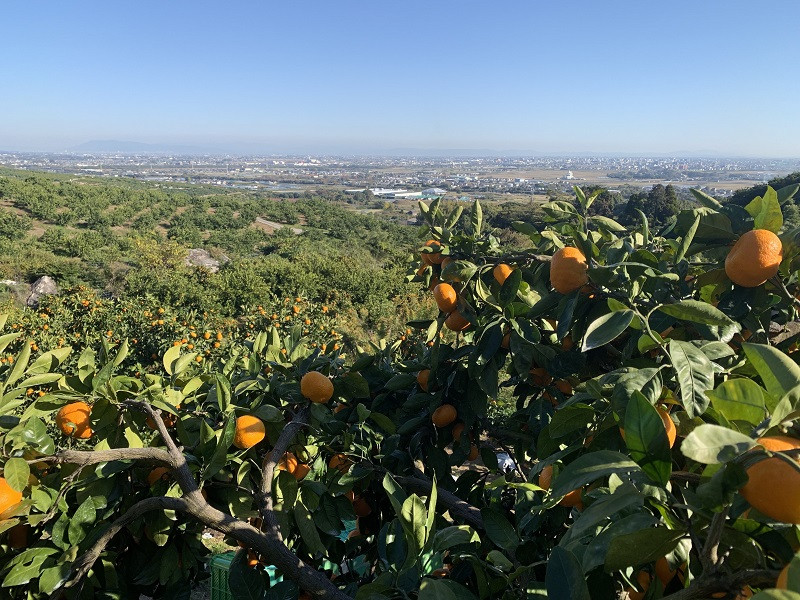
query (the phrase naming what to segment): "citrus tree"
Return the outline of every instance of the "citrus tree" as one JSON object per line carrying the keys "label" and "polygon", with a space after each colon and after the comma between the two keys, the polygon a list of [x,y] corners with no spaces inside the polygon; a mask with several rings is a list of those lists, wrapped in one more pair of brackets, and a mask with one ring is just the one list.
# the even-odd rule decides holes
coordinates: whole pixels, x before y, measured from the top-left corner
{"label": "citrus tree", "polygon": [[[35,355],[19,331],[0,336],[0,352],[17,343],[12,362],[0,363],[0,439],[3,445],[0,509],[2,593],[18,598],[186,597],[206,558],[201,533],[212,528],[242,547],[229,571],[233,592],[247,598],[531,598],[586,599],[617,598],[800,597],[800,537],[800,474],[797,430],[800,370],[796,362],[797,233],[782,231],[781,206],[796,190],[769,190],[742,209],[696,192],[700,205],[655,232],[643,217],[634,230],[601,216],[588,216],[592,199],[576,189],[577,201],[546,204],[547,228],[516,224],[531,239],[531,250],[505,254],[496,235],[484,229],[480,205],[445,213],[439,201],[420,205],[429,230],[408,278],[431,290],[440,313],[408,325],[423,335],[345,354],[331,343],[324,350],[297,326],[278,328],[269,312],[265,330],[238,337],[201,361],[183,342],[159,351],[158,368],[130,365],[128,341],[75,351],[68,345]],[[490,403],[505,393],[514,397],[514,413],[501,422],[486,419]]]}

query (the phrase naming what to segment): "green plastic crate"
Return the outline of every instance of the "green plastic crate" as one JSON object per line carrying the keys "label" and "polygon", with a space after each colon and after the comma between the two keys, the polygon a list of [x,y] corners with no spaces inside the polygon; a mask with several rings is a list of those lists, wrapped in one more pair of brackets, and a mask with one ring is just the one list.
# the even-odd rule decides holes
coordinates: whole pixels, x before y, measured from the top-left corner
{"label": "green plastic crate", "polygon": [[[211,600],[237,600],[233,595],[230,589],[229,582],[229,574],[230,566],[236,554],[236,551],[230,551],[225,553],[215,555],[210,561],[211,579]],[[267,565],[265,568],[268,574],[270,581],[270,587],[283,580],[282,575],[277,575],[275,566]]]}
{"label": "green plastic crate", "polygon": [[213,556],[210,562],[211,578],[211,600],[234,600],[229,587],[229,574],[230,565],[235,555],[235,551],[231,551]]}

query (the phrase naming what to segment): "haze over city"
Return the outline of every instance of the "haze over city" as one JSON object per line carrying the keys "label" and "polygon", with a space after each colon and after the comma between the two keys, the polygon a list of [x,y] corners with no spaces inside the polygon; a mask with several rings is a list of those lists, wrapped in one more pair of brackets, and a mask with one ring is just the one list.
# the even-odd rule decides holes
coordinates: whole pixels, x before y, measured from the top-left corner
{"label": "haze over city", "polygon": [[147,145],[154,150],[218,153],[553,155],[589,154],[800,157],[800,123],[795,114],[800,82],[792,75],[800,58],[800,40],[783,29],[800,18],[800,5],[789,1],[758,4],[743,2],[599,3],[586,1],[555,3],[507,2],[497,5],[474,2],[335,3],[171,2],[144,1],[135,4],[94,2],[49,5],[46,12],[27,2],[6,3],[4,89],[0,99],[0,151],[75,151],[94,139]]}

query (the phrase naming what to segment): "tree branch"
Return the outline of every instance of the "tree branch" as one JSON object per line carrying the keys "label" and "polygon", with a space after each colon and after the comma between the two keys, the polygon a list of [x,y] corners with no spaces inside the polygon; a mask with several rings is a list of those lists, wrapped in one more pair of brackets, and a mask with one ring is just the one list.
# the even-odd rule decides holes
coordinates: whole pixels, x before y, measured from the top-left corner
{"label": "tree branch", "polygon": [[123,448],[93,451],[62,450],[51,456],[30,460],[28,464],[41,463],[66,464],[74,464],[82,466],[114,461],[123,461],[127,460],[151,462],[173,467],[175,466],[172,458],[164,449],[148,447],[149,448]]}
{"label": "tree branch", "polygon": [[697,600],[709,598],[715,593],[726,592],[733,594],[738,594],[744,586],[749,585],[759,587],[774,585],[779,574],[777,570],[747,570],[732,574],[719,572],[708,575],[704,574],[691,583],[689,587],[664,597],[662,600]]}
{"label": "tree branch", "polygon": [[715,513],[709,526],[706,541],[703,547],[700,557],[701,562],[704,572],[714,572],[718,570],[719,564],[718,548],[729,510],[726,505],[721,512]]}
{"label": "tree branch", "polygon": [[[475,529],[484,530],[484,524],[479,509],[462,500],[450,492],[441,488],[437,488],[437,504],[441,504],[447,507],[448,511],[453,517],[470,525]],[[395,478],[397,482],[413,492],[420,493],[424,495],[429,496],[432,490],[432,482],[428,480],[415,477],[401,476]]]}
{"label": "tree branch", "polygon": [[261,510],[263,521],[274,533],[281,540],[281,536],[273,510],[272,488],[274,479],[274,472],[278,463],[287,451],[290,444],[302,427],[308,424],[310,410],[306,407],[298,412],[290,422],[283,429],[274,447],[264,458],[262,470],[261,503]]}

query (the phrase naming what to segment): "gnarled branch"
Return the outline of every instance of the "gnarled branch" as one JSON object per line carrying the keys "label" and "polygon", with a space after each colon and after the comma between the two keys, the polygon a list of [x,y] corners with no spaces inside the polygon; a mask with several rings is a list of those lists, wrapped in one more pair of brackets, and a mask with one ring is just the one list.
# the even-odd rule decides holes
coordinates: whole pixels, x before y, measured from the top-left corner
{"label": "gnarled branch", "polygon": [[292,441],[302,427],[308,424],[310,412],[307,407],[300,410],[295,416],[290,423],[284,426],[274,447],[264,458],[262,469],[261,502],[261,512],[264,522],[274,533],[280,539],[282,539],[273,510],[272,488],[274,479],[274,472],[277,465],[286,452]]}

